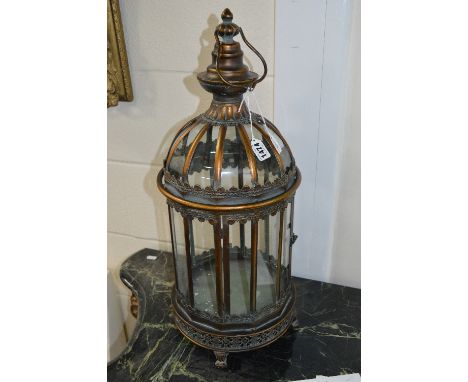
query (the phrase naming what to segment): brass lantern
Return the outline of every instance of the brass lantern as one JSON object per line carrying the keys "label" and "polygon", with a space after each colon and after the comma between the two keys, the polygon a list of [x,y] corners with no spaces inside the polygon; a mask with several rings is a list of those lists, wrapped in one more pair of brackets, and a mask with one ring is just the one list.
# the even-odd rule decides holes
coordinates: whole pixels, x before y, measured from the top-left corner
{"label": "brass lantern", "polygon": [[[232,22],[232,13],[226,8],[222,14],[222,22],[215,30],[216,43],[212,55],[212,64],[197,76],[201,86],[213,95],[213,101],[208,110],[183,126],[175,136],[158,177],[158,188],[167,198],[176,281],[172,298],[176,325],[182,334],[197,345],[213,350],[216,357],[216,366],[225,368],[228,353],[246,351],[266,346],[280,337],[294,321],[294,288],[291,282],[291,262],[292,246],[296,237],[293,232],[294,195],[300,183],[301,177],[288,144],[274,125],[258,114],[252,113],[242,101],[245,92],[254,88],[266,75],[267,69],[265,60],[246,39],[242,29]],[[246,45],[258,55],[264,65],[264,74],[260,77],[243,65],[243,53],[238,42],[233,39],[239,33]]]}

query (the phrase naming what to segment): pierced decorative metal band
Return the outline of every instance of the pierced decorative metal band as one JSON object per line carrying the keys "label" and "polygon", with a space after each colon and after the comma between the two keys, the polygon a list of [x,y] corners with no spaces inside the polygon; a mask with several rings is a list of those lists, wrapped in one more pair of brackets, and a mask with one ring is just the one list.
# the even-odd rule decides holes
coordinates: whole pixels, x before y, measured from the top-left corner
{"label": "pierced decorative metal band", "polygon": [[[230,119],[219,118],[219,112],[218,117],[211,115],[208,113],[201,114],[200,117],[202,121],[216,125],[225,125],[229,126],[241,124],[245,125],[250,126],[250,118],[247,112],[243,111],[241,116],[237,115],[237,116]],[[258,123],[264,126],[262,116],[256,113],[251,112],[252,123]],[[264,121],[267,121],[266,117]]]}
{"label": "pierced decorative metal band", "polygon": [[283,334],[291,324],[293,319],[293,312],[291,311],[284,319],[275,325],[265,330],[253,334],[232,336],[226,335],[215,335],[200,330],[187,323],[175,314],[175,321],[179,330],[189,339],[200,346],[214,350],[220,350],[228,352],[238,352],[261,347],[267,345],[272,342]]}
{"label": "pierced decorative metal band", "polygon": [[233,187],[227,190],[221,187],[216,190],[209,186],[203,189],[201,186],[197,185],[193,186],[177,178],[165,169],[164,172],[164,181],[177,189],[182,194],[213,199],[234,198],[253,198],[265,193],[267,193],[277,189],[286,187],[289,183],[296,175],[296,171],[290,171],[277,178],[272,182],[267,181],[264,185],[257,185],[254,187],[250,187],[246,185],[241,189]]}
{"label": "pierced decorative metal band", "polygon": [[[220,114],[223,118],[226,115],[218,112],[218,114],[212,113],[211,114],[207,112],[200,115],[200,119],[206,123],[210,123],[214,125],[225,125],[229,126],[241,124],[250,126],[250,118],[247,112],[243,111],[241,116],[234,114],[232,119],[228,119],[220,118]],[[258,114],[253,112],[251,113],[252,123],[259,123],[263,125],[263,118]]]}
{"label": "pierced decorative metal band", "polygon": [[282,200],[272,205],[255,209],[247,210],[242,210],[235,212],[216,213],[205,210],[190,208],[168,199],[167,200],[168,205],[173,208],[184,217],[195,218],[202,222],[207,221],[212,225],[216,223],[218,219],[222,217],[225,218],[228,224],[233,224],[236,222],[245,223],[248,221],[256,221],[270,215],[274,216],[281,210],[285,209],[290,201],[294,198],[294,194],[287,199]]}
{"label": "pierced decorative metal band", "polygon": [[175,210],[175,211],[180,213],[183,217],[196,218],[202,222],[207,221],[213,225],[215,224],[220,215],[205,210],[201,210],[189,208],[179,204],[167,198],[167,204]]}
{"label": "pierced decorative metal band", "polygon": [[209,116],[203,113],[200,117],[201,121],[205,123],[209,123],[213,125],[219,125],[234,126],[240,124],[250,124],[250,119],[247,117],[241,117],[236,119],[226,120],[214,118]]}

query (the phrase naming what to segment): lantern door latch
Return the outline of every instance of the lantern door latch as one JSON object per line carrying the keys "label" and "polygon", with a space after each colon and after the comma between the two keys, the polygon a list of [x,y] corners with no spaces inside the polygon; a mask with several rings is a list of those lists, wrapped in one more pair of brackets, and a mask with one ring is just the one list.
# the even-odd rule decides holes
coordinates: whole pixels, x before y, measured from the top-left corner
{"label": "lantern door latch", "polygon": [[292,246],[295,242],[297,240],[298,236],[297,234],[293,234],[290,239],[290,246]]}

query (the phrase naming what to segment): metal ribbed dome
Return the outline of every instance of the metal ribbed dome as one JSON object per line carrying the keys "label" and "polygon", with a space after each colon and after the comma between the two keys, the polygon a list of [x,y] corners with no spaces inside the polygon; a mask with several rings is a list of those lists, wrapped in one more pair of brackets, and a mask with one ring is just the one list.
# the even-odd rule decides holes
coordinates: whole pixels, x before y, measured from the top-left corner
{"label": "metal ribbed dome", "polygon": [[[288,145],[275,126],[266,119],[266,127],[260,115],[252,113],[252,128],[250,124],[249,114],[245,106],[238,110],[238,104],[213,102],[211,107],[204,113],[190,121],[180,129],[173,141],[166,158],[164,172],[166,186],[170,192],[191,200],[215,203],[223,198],[223,203],[231,203],[226,198],[233,198],[233,203],[242,198],[254,198],[260,200],[272,197],[287,189],[294,177],[296,170],[293,156]],[[252,138],[261,140],[270,154],[269,158],[261,161],[255,156],[250,143]]]}

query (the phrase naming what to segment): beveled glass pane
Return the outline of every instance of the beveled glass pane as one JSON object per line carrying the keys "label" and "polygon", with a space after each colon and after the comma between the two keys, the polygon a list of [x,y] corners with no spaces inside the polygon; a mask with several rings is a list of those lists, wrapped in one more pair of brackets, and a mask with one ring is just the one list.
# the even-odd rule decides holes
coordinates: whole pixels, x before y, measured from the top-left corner
{"label": "beveled glass pane", "polygon": [[173,242],[174,253],[175,263],[175,268],[179,292],[185,296],[188,296],[188,277],[186,256],[185,243],[185,239],[183,225],[183,219],[180,213],[176,212],[173,208],[170,208],[171,218],[171,226]]}
{"label": "beveled glass pane", "polygon": [[243,224],[237,222],[229,226],[230,252],[230,312],[234,315],[240,315],[249,313],[250,301],[250,243],[251,239],[250,226],[250,222]]}
{"label": "beveled glass pane", "polygon": [[257,260],[257,281],[256,300],[257,310],[261,310],[264,306],[275,303],[276,264],[275,261],[278,249],[277,246],[277,240],[273,239],[278,237],[279,228],[277,222],[276,216],[268,216],[258,221],[258,237]]}
{"label": "beveled glass pane", "polygon": [[279,164],[273,152],[273,148],[268,142],[265,135],[260,132],[256,127],[250,128],[250,124],[242,126],[247,136],[247,148],[240,137],[240,127],[230,126],[227,127],[223,153],[223,167],[221,181],[221,186],[226,189],[230,189],[231,187],[240,188],[246,185],[252,188],[252,174],[248,159],[247,151],[251,153],[250,142],[252,138],[260,139],[270,153],[271,157],[261,162],[252,152],[254,164],[257,172],[257,184],[264,185],[267,181],[272,182],[280,176],[280,169]]}
{"label": "beveled glass pane", "polygon": [[243,166],[241,165],[242,161],[243,148],[235,126],[227,126],[223,151],[223,159],[220,185],[225,189],[235,188],[239,188],[239,184],[243,185]]}
{"label": "beveled glass pane", "polygon": [[193,278],[194,298],[195,308],[210,313],[214,313],[217,311],[216,290],[216,279],[215,260],[214,239],[213,226],[206,221],[204,222],[195,219],[191,222],[193,235]]}
{"label": "beveled glass pane", "polygon": [[203,126],[204,125],[199,123],[191,129],[189,133],[185,135],[185,136],[179,143],[169,164],[169,169],[171,173],[177,177],[181,177],[184,164],[189,147],[192,144],[193,140],[197,135]]}
{"label": "beveled glass pane", "polygon": [[282,158],[285,170],[286,171],[291,168],[292,162],[291,155],[289,151],[283,142],[279,137],[272,129],[268,128],[267,129],[267,130],[280,146],[282,146],[280,153],[281,158]]}
{"label": "beveled glass pane", "polygon": [[219,128],[218,126],[210,126],[203,135],[199,141],[195,141],[191,144],[195,145],[195,151],[189,166],[188,179],[189,184],[193,185],[197,185],[204,188],[213,186],[214,156],[215,156],[217,135]]}
{"label": "beveled glass pane", "polygon": [[[253,127],[254,137],[257,139],[261,140],[265,147],[268,151],[270,155],[268,159],[261,161],[255,156],[258,174],[258,184],[263,185],[267,182],[272,182],[278,178],[281,174],[280,170],[280,166],[275,156],[274,152],[274,148],[271,146],[266,137],[267,134],[262,134],[259,129]],[[247,130],[250,132],[250,126]]]}

